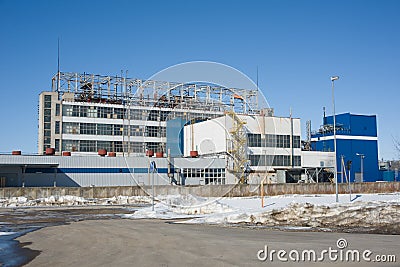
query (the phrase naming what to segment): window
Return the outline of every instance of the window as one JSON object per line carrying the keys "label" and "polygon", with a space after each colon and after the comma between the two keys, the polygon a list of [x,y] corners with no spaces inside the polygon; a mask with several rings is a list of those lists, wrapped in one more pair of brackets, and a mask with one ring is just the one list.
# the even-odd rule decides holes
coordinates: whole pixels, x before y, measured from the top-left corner
{"label": "window", "polygon": [[113,110],[113,108],[111,107],[97,107],[97,116],[100,118],[112,118]]}
{"label": "window", "polygon": [[99,149],[106,149],[108,151],[112,151],[112,142],[110,141],[97,141],[97,150],[96,148],[97,152]]}
{"label": "window", "polygon": [[92,135],[96,135],[96,124],[90,123],[80,123],[80,134]]}
{"label": "window", "polygon": [[130,109],[130,119],[133,120],[142,120],[141,114],[141,110],[134,109]]}
{"label": "window", "polygon": [[60,104],[56,104],[55,116],[60,116]]}
{"label": "window", "polygon": [[152,150],[156,152],[158,152],[160,147],[160,143],[151,142],[147,142],[146,145],[146,150]]}
{"label": "window", "polygon": [[250,165],[253,166],[258,166],[259,164],[260,159],[260,155],[249,155]]}
{"label": "window", "polygon": [[114,108],[114,114],[113,118],[122,119],[123,119],[124,112],[122,108]]}
{"label": "window", "polygon": [[[249,158],[251,166],[290,166],[292,165],[291,160],[291,156],[289,155],[249,155]],[[294,156],[293,159],[294,166],[301,166],[301,156]]]}
{"label": "window", "polygon": [[96,141],[90,140],[80,140],[79,145],[79,151],[84,152],[96,152]]}
{"label": "window", "polygon": [[172,119],[173,117],[173,112],[167,111],[161,111],[160,116],[160,120],[162,121],[166,121],[168,119]]}
{"label": "window", "polygon": [[261,135],[259,134],[248,134],[247,136],[248,142],[248,146],[251,147],[261,147]]}
{"label": "window", "polygon": [[149,137],[159,137],[159,134],[160,130],[158,126],[146,126],[146,136]]}
{"label": "window", "polygon": [[300,136],[293,136],[293,148],[300,148],[301,146]]}
{"label": "window", "polygon": [[55,124],[55,134],[60,134],[60,121],[56,121]]}
{"label": "window", "polygon": [[63,115],[66,116],[72,116],[73,107],[70,105],[63,105]]}
{"label": "window", "polygon": [[60,152],[60,139],[55,139],[55,150],[56,152]]}
{"label": "window", "polygon": [[279,135],[275,136],[277,137],[276,147],[281,148],[290,148],[290,135]]}
{"label": "window", "polygon": [[114,144],[114,152],[124,152],[123,150],[123,146],[121,141],[115,141]]}
{"label": "window", "polygon": [[46,109],[50,109],[51,107],[52,96],[50,95],[45,95],[44,98],[44,108]]}
{"label": "window", "polygon": [[[87,117],[87,107],[83,106],[74,106],[73,116],[86,117]],[[75,114],[77,115],[74,115]]]}
{"label": "window", "polygon": [[116,136],[123,135],[123,125],[113,125],[114,129],[114,135]]}
{"label": "window", "polygon": [[47,102],[51,102],[52,96],[50,95],[45,95],[44,97],[44,101]]}
{"label": "window", "polygon": [[301,156],[294,156],[294,166],[298,167],[301,166]]}
{"label": "window", "polygon": [[97,135],[113,135],[113,125],[111,124],[98,124],[97,127]]}
{"label": "window", "polygon": [[64,122],[62,126],[64,127],[62,127],[63,129],[63,133],[66,134],[79,134],[80,130],[79,132],[79,123],[76,123]]}
{"label": "window", "polygon": [[157,110],[150,110],[148,118],[149,121],[157,121],[159,120],[158,116],[159,118],[159,111]]}
{"label": "window", "polygon": [[75,152],[73,151],[78,151],[79,145],[79,141],[77,140],[63,140],[62,145],[62,150],[65,151],[70,151]]}
{"label": "window", "polygon": [[276,135],[268,134],[267,133],[265,140],[265,147],[276,147]]}
{"label": "window", "polygon": [[97,111],[96,107],[90,106],[92,107],[88,107],[87,110],[87,117],[92,118],[96,118],[97,116]]}
{"label": "window", "polygon": [[130,152],[133,153],[144,153],[144,149],[143,144],[142,142],[131,142],[130,145]]}
{"label": "window", "polygon": [[129,127],[131,128],[130,132],[130,136],[143,136],[144,130],[144,126],[132,125]]}
{"label": "window", "polygon": [[182,172],[185,179],[192,179],[194,178],[200,180],[204,179],[204,184],[225,184],[225,169],[221,168],[204,168],[206,169],[198,168],[184,168]]}

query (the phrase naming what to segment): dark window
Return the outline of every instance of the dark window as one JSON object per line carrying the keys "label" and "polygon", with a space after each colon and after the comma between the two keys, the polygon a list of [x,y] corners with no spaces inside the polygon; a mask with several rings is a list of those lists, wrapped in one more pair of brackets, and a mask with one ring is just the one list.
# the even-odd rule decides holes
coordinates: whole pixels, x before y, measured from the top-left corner
{"label": "dark window", "polygon": [[55,139],[55,151],[60,152],[60,139]]}
{"label": "dark window", "polygon": [[60,134],[60,121],[56,121],[55,124],[55,134]]}
{"label": "dark window", "polygon": [[249,148],[250,147],[261,147],[261,135],[259,134],[248,134],[247,139]]}
{"label": "dark window", "polygon": [[299,148],[301,147],[300,136],[293,136],[293,148]]}
{"label": "dark window", "polygon": [[60,116],[60,104],[56,104],[56,109],[55,114],[56,116]]}

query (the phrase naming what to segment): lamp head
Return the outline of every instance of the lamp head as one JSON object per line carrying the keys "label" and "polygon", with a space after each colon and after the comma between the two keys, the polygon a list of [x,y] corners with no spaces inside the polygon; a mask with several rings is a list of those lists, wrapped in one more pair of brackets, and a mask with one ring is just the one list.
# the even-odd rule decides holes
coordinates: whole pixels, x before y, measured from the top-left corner
{"label": "lamp head", "polygon": [[339,76],[331,76],[331,81],[334,81],[339,79]]}

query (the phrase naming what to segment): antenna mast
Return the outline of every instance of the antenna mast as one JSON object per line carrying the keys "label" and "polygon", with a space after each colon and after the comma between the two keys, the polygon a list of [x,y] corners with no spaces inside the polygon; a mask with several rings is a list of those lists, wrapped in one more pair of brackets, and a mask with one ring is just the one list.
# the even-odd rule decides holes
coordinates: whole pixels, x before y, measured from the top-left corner
{"label": "antenna mast", "polygon": [[258,64],[257,66],[257,70],[256,73],[257,71],[256,76],[256,80],[257,90],[258,92],[259,86],[259,81],[258,68]]}
{"label": "antenna mast", "polygon": [[56,91],[59,92],[60,84],[60,51],[59,38],[58,36],[58,40],[57,55],[57,86]]}

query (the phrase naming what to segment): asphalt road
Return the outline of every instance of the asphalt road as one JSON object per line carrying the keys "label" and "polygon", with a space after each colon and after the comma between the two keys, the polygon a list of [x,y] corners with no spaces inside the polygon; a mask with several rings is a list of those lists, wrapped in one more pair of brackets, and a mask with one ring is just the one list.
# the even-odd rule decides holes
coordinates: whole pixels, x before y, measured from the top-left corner
{"label": "asphalt road", "polygon": [[[111,219],[107,220],[92,220],[77,222],[66,225],[47,227],[18,238],[22,242],[34,242],[28,248],[42,252],[26,266],[177,266],[328,266],[400,266],[400,236],[388,235],[331,233],[323,232],[293,232],[262,229],[254,229],[239,227],[224,227],[216,226],[175,224],[170,221],[148,220]],[[297,250],[301,256],[304,250],[315,250],[318,259],[324,249],[329,250],[329,246],[333,250],[344,251],[357,249],[362,257],[363,250],[369,250],[373,253],[367,257],[373,260],[377,254],[392,255],[396,256],[397,263],[389,263],[367,262],[362,259],[357,263],[350,263],[343,261],[330,261],[328,253],[323,254],[325,258],[323,262],[294,262],[287,257],[289,252],[294,259],[297,253],[290,251]],[[257,254],[262,258],[266,255],[259,251],[264,249],[267,244],[270,256],[271,250],[285,250],[288,254],[280,256],[288,259],[287,263],[277,259],[277,253],[273,254],[273,262],[269,258],[264,261],[259,260]],[[347,247],[341,250],[336,246],[339,238],[344,238],[347,242]],[[337,254],[332,253],[332,259]]]}

